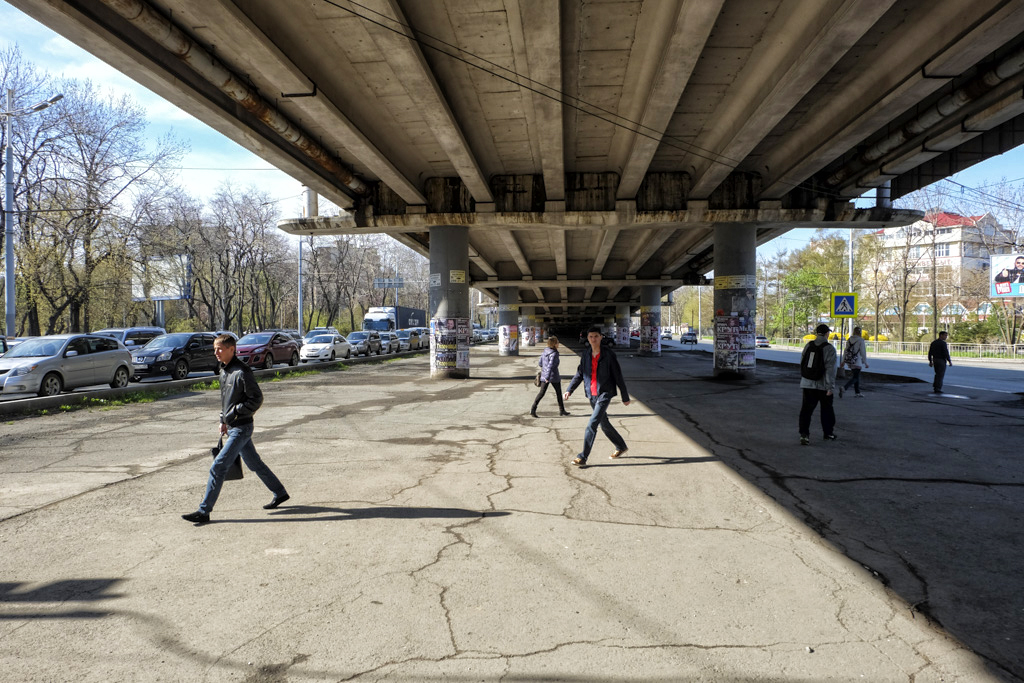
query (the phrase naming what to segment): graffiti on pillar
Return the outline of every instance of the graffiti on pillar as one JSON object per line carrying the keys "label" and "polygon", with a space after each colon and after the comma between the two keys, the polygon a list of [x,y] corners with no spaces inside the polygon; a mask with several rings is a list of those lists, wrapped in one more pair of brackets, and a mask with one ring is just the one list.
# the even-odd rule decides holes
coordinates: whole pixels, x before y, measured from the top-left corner
{"label": "graffiti on pillar", "polygon": [[511,325],[501,325],[499,328],[499,353],[502,355],[507,355],[515,353],[518,348],[518,324]]}
{"label": "graffiti on pillar", "polygon": [[656,307],[642,307],[640,317],[640,353],[660,354],[661,350],[660,345],[660,325],[661,319],[660,310],[660,306]]}
{"label": "graffiti on pillar", "polygon": [[714,363],[716,369],[731,371],[754,369],[756,364],[755,355],[755,319],[753,310],[742,310],[725,314],[720,310],[715,317],[715,342]]}
{"label": "graffiti on pillar", "polygon": [[430,321],[431,335],[431,371],[454,369],[469,369],[470,326],[468,318],[435,318]]}

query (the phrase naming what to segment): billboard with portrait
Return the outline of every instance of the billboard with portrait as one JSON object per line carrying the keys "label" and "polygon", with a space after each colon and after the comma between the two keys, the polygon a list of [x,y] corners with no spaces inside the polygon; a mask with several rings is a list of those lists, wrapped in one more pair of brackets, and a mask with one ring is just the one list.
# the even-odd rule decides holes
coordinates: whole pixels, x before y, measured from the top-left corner
{"label": "billboard with portrait", "polygon": [[1003,254],[990,256],[990,289],[992,297],[1005,297],[1024,296],[1024,252],[1014,254]]}

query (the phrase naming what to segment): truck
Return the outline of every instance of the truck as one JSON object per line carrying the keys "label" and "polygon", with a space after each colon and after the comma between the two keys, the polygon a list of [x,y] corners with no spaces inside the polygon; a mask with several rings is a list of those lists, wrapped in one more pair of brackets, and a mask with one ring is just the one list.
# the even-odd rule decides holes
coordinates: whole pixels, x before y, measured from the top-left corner
{"label": "truck", "polygon": [[387,307],[370,307],[364,316],[362,330],[387,331],[426,326],[426,315],[424,310],[400,306],[391,306]]}

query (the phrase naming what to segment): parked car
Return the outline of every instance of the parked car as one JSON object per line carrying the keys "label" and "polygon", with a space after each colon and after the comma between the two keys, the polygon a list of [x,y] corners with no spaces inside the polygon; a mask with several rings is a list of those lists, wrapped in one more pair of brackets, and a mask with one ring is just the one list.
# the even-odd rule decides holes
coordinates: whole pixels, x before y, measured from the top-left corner
{"label": "parked car", "polygon": [[347,338],[352,347],[352,352],[357,355],[363,354],[368,356],[372,353],[381,354],[381,341],[379,333],[375,331],[356,331],[349,334]]}
{"label": "parked car", "polygon": [[400,350],[400,340],[395,332],[385,331],[380,331],[379,334],[381,342],[381,352],[385,354],[392,353],[398,353]]}
{"label": "parked car", "polygon": [[278,332],[260,332],[245,335],[236,342],[236,354],[242,362],[247,362],[250,366],[271,369],[276,362],[286,362],[293,367],[299,363],[299,344],[284,333]]}
{"label": "parked car", "polygon": [[680,343],[685,344],[691,344],[696,345],[698,341],[697,333],[693,332],[685,332],[680,335]]}
{"label": "parked car", "polygon": [[758,334],[755,338],[755,346],[759,348],[770,348],[769,340],[764,336]]}
{"label": "parked car", "polygon": [[126,387],[132,374],[131,353],[118,341],[110,337],[88,334],[64,334],[32,338],[14,347],[0,359],[0,378],[3,382],[2,390],[4,394],[36,393],[40,396],[53,396],[77,387],[106,383],[115,388]]}
{"label": "parked car", "polygon": [[192,371],[205,371],[218,372],[218,362],[214,354],[214,341],[217,335],[207,333],[175,333],[162,335],[155,338],[142,348],[132,350],[132,360],[134,373],[133,380],[137,381],[144,377],[164,376],[168,375],[177,380],[186,379]]}
{"label": "parked car", "polygon": [[315,327],[307,331],[301,338],[301,344],[309,343],[310,339],[317,336],[321,336],[327,334],[337,336],[343,336],[333,325],[328,327]]}
{"label": "parked car", "polygon": [[335,361],[338,357],[348,359],[352,352],[351,344],[342,336],[334,334],[320,334],[306,339],[300,351],[300,362],[317,361]]}
{"label": "parked car", "polygon": [[165,329],[160,327],[129,327],[127,328],[106,328],[93,332],[92,334],[105,336],[115,338],[128,348],[145,346],[150,341],[158,336],[166,334]]}
{"label": "parked car", "polygon": [[407,330],[398,330],[396,333],[399,339],[400,345],[400,350],[417,350],[421,348],[421,338],[418,332],[414,330],[405,329]]}
{"label": "parked car", "polygon": [[671,330],[666,329],[661,332],[661,339],[665,339],[672,340],[672,334]]}

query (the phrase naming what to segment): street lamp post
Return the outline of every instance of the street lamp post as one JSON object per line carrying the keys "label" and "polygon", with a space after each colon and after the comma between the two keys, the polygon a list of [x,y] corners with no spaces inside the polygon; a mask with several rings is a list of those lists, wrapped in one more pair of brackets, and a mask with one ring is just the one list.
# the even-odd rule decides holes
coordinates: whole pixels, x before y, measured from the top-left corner
{"label": "street lamp post", "polygon": [[43,110],[61,99],[63,95],[59,94],[47,100],[20,110],[14,110],[14,89],[7,89],[6,111],[0,113],[5,119],[5,136],[6,146],[4,171],[5,177],[5,198],[4,202],[5,222],[5,270],[4,274],[5,290],[5,334],[13,337],[15,325],[15,296],[16,292],[15,281],[13,207],[14,183],[12,141],[13,119],[18,116]]}

